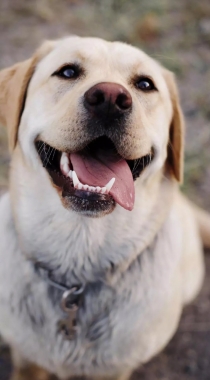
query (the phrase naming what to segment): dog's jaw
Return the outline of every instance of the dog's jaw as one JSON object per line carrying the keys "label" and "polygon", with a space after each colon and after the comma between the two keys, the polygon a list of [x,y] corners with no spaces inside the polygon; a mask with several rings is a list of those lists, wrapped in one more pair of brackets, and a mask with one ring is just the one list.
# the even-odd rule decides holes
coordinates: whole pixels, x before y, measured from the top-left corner
{"label": "dog's jaw", "polygon": [[[49,260],[57,265],[57,261],[61,259],[61,255],[66,266],[72,259],[72,255],[82,255],[88,266],[90,252],[89,248],[91,244],[92,254],[98,256],[108,255],[110,245],[117,245],[116,237],[120,234],[120,245],[119,258],[121,255],[122,245],[125,249],[130,236],[134,234],[138,236],[139,232],[143,226],[145,218],[148,218],[152,208],[156,201],[157,193],[162,177],[162,170],[145,182],[142,175],[135,183],[136,199],[132,212],[127,211],[118,205],[114,204],[114,210],[103,217],[97,218],[97,210],[94,218],[94,211],[90,211],[90,219],[83,215],[78,207],[78,211],[73,210],[74,203],[64,205],[64,202],[71,202],[71,198],[68,195],[63,197],[60,190],[50,180],[50,176],[46,169],[40,166],[38,168],[27,165],[19,145],[17,147],[12,158],[10,178],[10,192],[17,233],[21,240],[21,244],[24,254],[28,257],[35,259]],[[107,261],[118,261],[118,255],[114,247]],[[75,243],[77,236],[84,236],[83,241]],[[34,231],[41,231],[34,240]],[[129,250],[124,253],[130,255]],[[96,193],[91,193],[94,198]],[[65,258],[66,252],[70,253]],[[100,197],[105,197],[101,193]],[[103,247],[100,245],[104,242]],[[54,232],[52,235],[52,227]]]}
{"label": "dog's jaw", "polygon": [[137,160],[126,160],[119,155],[113,143],[106,136],[93,141],[82,150],[74,153],[60,152],[46,143],[39,141],[35,144],[42,163],[49,175],[52,183],[58,192],[64,206],[84,215],[94,217],[99,217],[108,214],[113,211],[117,203],[124,208],[131,211],[134,207],[135,197],[134,183],[135,179],[139,177],[144,169],[150,164],[154,156],[152,150],[148,155],[144,156]]}

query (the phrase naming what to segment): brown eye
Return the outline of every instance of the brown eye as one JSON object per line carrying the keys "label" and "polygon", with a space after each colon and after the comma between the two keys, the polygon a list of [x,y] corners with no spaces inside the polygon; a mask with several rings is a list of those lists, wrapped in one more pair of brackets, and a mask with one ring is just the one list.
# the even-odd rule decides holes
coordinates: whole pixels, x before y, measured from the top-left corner
{"label": "brown eye", "polygon": [[150,78],[143,77],[141,78],[137,81],[136,82],[136,87],[141,90],[147,92],[154,90],[157,90],[153,82]]}
{"label": "brown eye", "polygon": [[66,65],[54,73],[53,72],[53,76],[57,76],[61,78],[68,79],[75,79],[80,75],[80,71],[78,66],[74,65]]}

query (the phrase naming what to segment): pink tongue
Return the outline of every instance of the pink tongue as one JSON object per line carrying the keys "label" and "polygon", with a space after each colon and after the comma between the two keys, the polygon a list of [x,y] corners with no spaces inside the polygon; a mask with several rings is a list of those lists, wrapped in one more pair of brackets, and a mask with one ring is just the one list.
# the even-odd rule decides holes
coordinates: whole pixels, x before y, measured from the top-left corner
{"label": "pink tongue", "polygon": [[70,159],[73,166],[73,169],[76,173],[81,183],[96,187],[97,186],[104,187],[114,176],[115,182],[109,193],[117,203],[123,207],[128,210],[132,210],[134,205],[135,196],[134,183],[131,171],[126,161],[119,156],[118,154],[114,153],[114,154],[101,149],[93,156],[87,153],[84,154],[74,153],[70,155]]}

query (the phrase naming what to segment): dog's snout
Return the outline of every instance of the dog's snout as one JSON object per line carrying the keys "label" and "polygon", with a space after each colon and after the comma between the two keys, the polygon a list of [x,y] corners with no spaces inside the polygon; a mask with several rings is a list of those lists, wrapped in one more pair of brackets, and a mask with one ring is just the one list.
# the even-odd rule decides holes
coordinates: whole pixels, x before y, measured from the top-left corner
{"label": "dog's snout", "polygon": [[115,116],[121,115],[125,113],[131,109],[132,105],[132,98],[130,94],[126,88],[119,84],[115,83],[104,82],[97,84],[92,87],[85,93],[84,98],[84,104],[87,110],[94,114],[97,114],[97,116]]}

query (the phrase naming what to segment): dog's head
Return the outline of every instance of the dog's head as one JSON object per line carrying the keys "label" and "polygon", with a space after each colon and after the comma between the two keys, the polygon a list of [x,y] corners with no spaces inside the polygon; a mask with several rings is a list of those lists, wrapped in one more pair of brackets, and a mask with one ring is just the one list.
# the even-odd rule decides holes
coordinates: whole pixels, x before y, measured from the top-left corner
{"label": "dog's head", "polygon": [[18,145],[26,158],[37,171],[45,169],[50,186],[54,186],[61,198],[63,205],[85,215],[92,216],[101,216],[113,211],[116,203],[128,210],[132,210],[135,200],[135,192],[134,181],[148,178],[158,171],[166,171],[179,182],[182,178],[183,144],[183,120],[173,75],[146,54],[135,48],[119,42],[108,42],[93,38],[70,37],[62,40],[47,42],[38,50],[32,58],[0,72],[0,123],[8,127],[10,150],[13,151]]}

